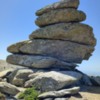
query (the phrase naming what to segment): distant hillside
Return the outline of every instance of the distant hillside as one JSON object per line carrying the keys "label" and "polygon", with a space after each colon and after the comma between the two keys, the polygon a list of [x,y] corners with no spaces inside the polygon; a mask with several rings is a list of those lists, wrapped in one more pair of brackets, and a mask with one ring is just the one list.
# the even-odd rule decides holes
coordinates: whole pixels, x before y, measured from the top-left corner
{"label": "distant hillside", "polygon": [[2,70],[13,68],[13,69],[17,68],[21,68],[21,66],[20,66],[9,64],[4,60],[0,60],[0,71],[4,71]]}

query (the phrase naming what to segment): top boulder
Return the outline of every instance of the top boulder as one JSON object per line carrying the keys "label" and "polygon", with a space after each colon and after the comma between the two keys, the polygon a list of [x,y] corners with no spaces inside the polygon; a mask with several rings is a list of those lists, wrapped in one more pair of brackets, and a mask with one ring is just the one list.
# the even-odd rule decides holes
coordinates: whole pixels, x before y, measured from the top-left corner
{"label": "top boulder", "polygon": [[42,8],[36,12],[36,15],[39,16],[52,10],[66,8],[73,8],[77,9],[79,4],[79,0],[62,0],[59,2],[57,2],[53,4],[47,6],[43,8]]}

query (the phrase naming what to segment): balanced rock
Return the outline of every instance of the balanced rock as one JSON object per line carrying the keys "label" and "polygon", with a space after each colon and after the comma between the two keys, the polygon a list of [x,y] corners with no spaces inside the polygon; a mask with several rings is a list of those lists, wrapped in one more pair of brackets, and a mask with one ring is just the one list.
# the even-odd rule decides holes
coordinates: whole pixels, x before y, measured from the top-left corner
{"label": "balanced rock", "polygon": [[74,42],[87,45],[91,45],[95,46],[96,42],[96,40],[95,40],[92,27],[89,26],[81,23],[61,23],[57,24],[48,26],[38,29],[35,31],[30,35],[30,39],[45,39],[60,40],[72,41]]}
{"label": "balanced rock", "polygon": [[51,72],[47,72],[39,74],[35,77],[32,79],[31,79],[25,83],[25,87],[29,87],[34,86],[38,89],[43,92],[48,91],[54,91],[60,89],[61,89],[74,83],[81,79],[82,75],[76,72],[72,71],[59,71],[61,72],[53,71],[49,71]]}
{"label": "balanced rock", "polygon": [[36,12],[36,15],[39,16],[52,10],[58,9],[69,8],[77,8],[79,4],[79,0],[62,0],[59,2],[57,2],[53,4],[47,6],[41,9]]}
{"label": "balanced rock", "polygon": [[37,24],[35,25],[41,26],[39,27],[46,26],[52,24],[60,23],[67,22],[65,23],[72,22],[78,22],[82,21],[86,19],[86,17],[85,13],[81,12],[83,11],[78,11],[78,10],[71,8],[67,8],[69,9],[61,9],[53,10],[38,17],[35,22]]}
{"label": "balanced rock", "polygon": [[5,82],[0,82],[0,92],[5,93],[11,95],[15,95],[19,92],[20,92],[18,88],[15,86]]}
{"label": "balanced rock", "polygon": [[17,69],[13,71],[8,77],[8,81],[12,84],[18,86],[24,86],[25,80],[26,82],[29,78],[27,77],[34,72],[33,71],[29,69]]}
{"label": "balanced rock", "polygon": [[39,98],[43,98],[54,97],[54,98],[59,97],[64,97],[66,95],[73,95],[78,93],[80,89],[79,87],[72,87],[74,88],[60,90],[58,91],[52,91],[43,93],[38,96]]}
{"label": "balanced rock", "polygon": [[[17,44],[15,44],[11,46],[8,48],[9,52],[16,53],[32,54],[32,55],[36,54],[34,55],[40,55],[47,56],[59,59],[60,60],[73,63],[81,63],[83,59],[84,60],[85,59],[86,60],[90,57],[92,52],[94,51],[94,47],[86,45],[84,45],[72,42],[67,41],[55,40],[47,40],[37,39],[39,40],[35,39],[37,40],[27,41],[27,43],[26,43],[19,48],[19,46],[18,45],[22,43],[23,45],[23,42],[21,42]],[[16,48],[17,49],[17,53],[15,49],[12,48]],[[8,61],[10,64],[9,60]]]}
{"label": "balanced rock", "polygon": [[75,68],[76,66],[76,64],[64,62],[54,58],[50,57],[41,56],[29,55],[25,55],[16,54],[8,56],[7,60],[8,62],[13,64],[25,66],[31,68],[41,68],[39,69],[44,68],[56,68],[56,67],[65,69],[69,70],[67,69],[71,70]]}

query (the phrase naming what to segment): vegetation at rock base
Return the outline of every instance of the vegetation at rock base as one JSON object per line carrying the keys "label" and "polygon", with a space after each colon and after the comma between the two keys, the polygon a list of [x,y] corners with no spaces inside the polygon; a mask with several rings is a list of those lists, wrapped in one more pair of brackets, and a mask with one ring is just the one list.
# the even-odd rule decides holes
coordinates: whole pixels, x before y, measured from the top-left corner
{"label": "vegetation at rock base", "polygon": [[1,93],[0,94],[0,100],[5,100],[5,95]]}
{"label": "vegetation at rock base", "polygon": [[30,100],[39,100],[38,97],[39,94],[37,90],[33,87],[31,88],[29,88],[27,89],[18,96],[19,99]]}

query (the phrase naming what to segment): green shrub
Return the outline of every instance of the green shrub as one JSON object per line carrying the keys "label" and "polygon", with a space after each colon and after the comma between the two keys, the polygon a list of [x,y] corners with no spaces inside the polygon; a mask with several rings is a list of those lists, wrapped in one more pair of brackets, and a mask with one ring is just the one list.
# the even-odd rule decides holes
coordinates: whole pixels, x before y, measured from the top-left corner
{"label": "green shrub", "polygon": [[21,93],[18,97],[19,99],[30,100],[38,100],[38,96],[39,94],[35,89],[34,87],[30,88],[29,88],[24,91],[26,92]]}

